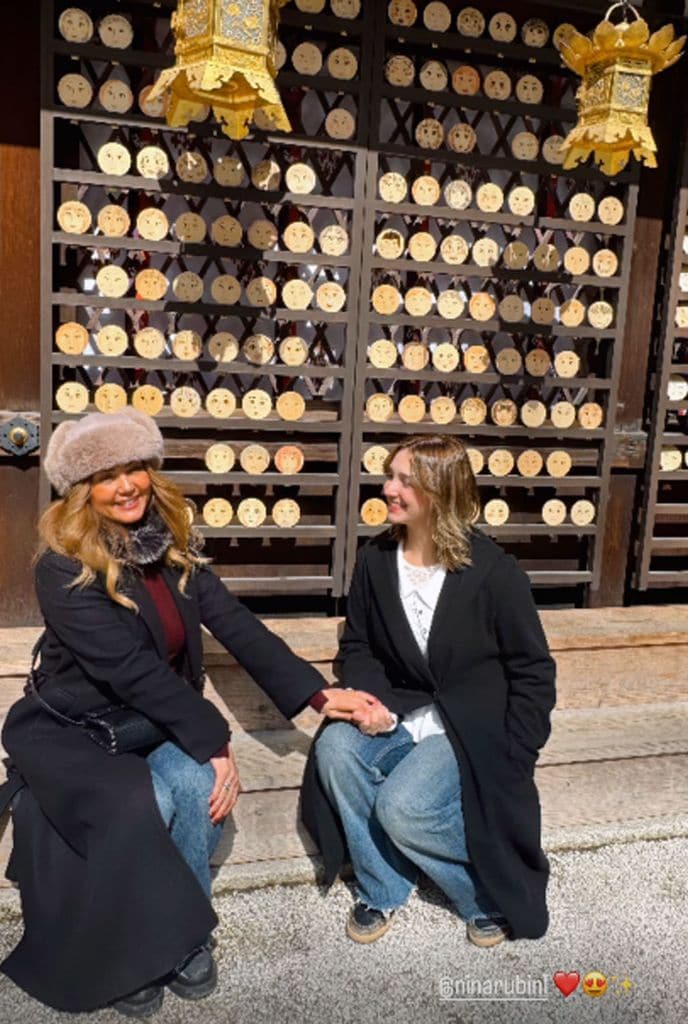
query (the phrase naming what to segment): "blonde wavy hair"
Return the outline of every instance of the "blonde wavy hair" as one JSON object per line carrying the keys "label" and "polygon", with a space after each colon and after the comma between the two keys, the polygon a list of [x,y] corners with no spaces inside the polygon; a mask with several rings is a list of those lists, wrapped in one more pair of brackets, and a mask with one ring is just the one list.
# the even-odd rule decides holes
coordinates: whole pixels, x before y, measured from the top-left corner
{"label": "blonde wavy hair", "polygon": [[[430,499],[431,531],[438,562],[449,571],[471,564],[469,533],[480,512],[480,503],[476,481],[464,443],[450,435],[411,436],[396,446],[386,459],[384,467],[386,474],[394,457],[402,450],[409,452],[411,467],[410,479],[413,486]],[[404,525],[393,525],[390,530],[397,540],[403,540],[406,532]]]}
{"label": "blonde wavy hair", "polygon": [[[125,528],[102,517],[94,510],[90,501],[91,479],[75,484],[66,495],[50,504],[41,515],[38,525],[40,541],[37,557],[48,549],[81,562],[82,570],[71,586],[83,587],[92,583],[99,573],[103,576],[108,594],[113,601],[136,612],[138,608],[137,604],[118,589],[123,568],[127,564],[126,555],[127,532]],[[172,535],[173,542],[165,554],[165,564],[182,570],[178,588],[183,594],[193,568],[209,561],[194,552],[194,535],[188,514],[188,502],[177,486],[149,465],[144,463],[152,485],[150,502],[155,504],[156,509]],[[121,549],[124,557],[119,557],[112,551]]]}

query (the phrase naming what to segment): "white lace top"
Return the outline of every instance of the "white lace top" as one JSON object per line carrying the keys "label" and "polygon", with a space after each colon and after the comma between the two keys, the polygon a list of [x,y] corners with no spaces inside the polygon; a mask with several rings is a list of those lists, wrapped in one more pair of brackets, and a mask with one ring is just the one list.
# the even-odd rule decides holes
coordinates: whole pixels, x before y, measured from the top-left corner
{"label": "white lace top", "polygon": [[[401,543],[397,549],[397,562],[400,598],[413,635],[424,658],[427,657],[428,640],[435,610],[447,571],[439,565],[427,567],[415,567],[405,560]],[[430,735],[444,734],[445,730],[435,704],[430,703],[404,716],[403,723],[416,743]]]}

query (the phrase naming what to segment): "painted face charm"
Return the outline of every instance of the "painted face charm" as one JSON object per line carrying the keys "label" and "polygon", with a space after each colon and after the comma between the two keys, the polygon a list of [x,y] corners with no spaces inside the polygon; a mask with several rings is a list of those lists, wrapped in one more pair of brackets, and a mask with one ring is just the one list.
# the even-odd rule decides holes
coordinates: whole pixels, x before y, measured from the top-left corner
{"label": "painted face charm", "polygon": [[448,83],[448,74],[444,65],[436,61],[428,61],[422,67],[420,73],[420,82],[422,87],[430,91],[440,92],[446,90]]}
{"label": "painted face charm", "polygon": [[73,321],[62,324],[56,331],[55,339],[58,349],[67,355],[77,355],[82,353],[87,347],[89,338],[87,329],[76,322]]}
{"label": "painted face charm", "polygon": [[77,382],[64,382],[57,390],[55,394],[55,400],[58,407],[65,412],[76,413],[82,412],[88,407],[89,396],[87,388],[83,385]]}
{"label": "painted face charm", "polygon": [[97,156],[98,165],[101,171],[106,174],[119,176],[127,174],[131,166],[131,156],[129,152],[121,143],[111,142],[105,144],[99,148]]}
{"label": "painted face charm", "polygon": [[503,12],[499,12],[490,19],[488,30],[491,37],[497,41],[510,43],[516,38],[517,30],[517,26],[515,20],[510,14]]}
{"label": "painted face charm", "polygon": [[60,16],[58,23],[58,29],[63,38],[68,42],[77,43],[86,43],[92,38],[94,31],[93,22],[87,12],[79,8],[73,7],[64,10]]}
{"label": "painted face charm", "polygon": [[467,7],[459,12],[457,19],[457,28],[460,33],[471,38],[476,38],[482,35],[485,29],[485,19],[480,11],[473,7]]}
{"label": "painted face charm", "polygon": [[109,112],[122,114],[128,112],[132,107],[134,103],[134,97],[130,87],[127,83],[114,79],[110,79],[103,84],[99,91],[99,100],[104,109]]}
{"label": "painted face charm", "polygon": [[58,224],[63,232],[73,234],[84,234],[91,228],[91,214],[89,209],[85,204],[78,201],[66,201],[59,206],[57,213],[57,218]]}
{"label": "painted face charm", "polygon": [[66,106],[77,109],[84,109],[91,103],[93,96],[93,90],[87,79],[79,74],[71,73],[63,76],[58,83],[57,90],[60,101]]}
{"label": "painted face charm", "polygon": [[418,13],[415,4],[410,0],[390,0],[388,7],[388,16],[391,23],[401,27],[410,27],[415,23]]}
{"label": "painted face charm", "polygon": [[119,49],[126,49],[133,43],[133,30],[131,25],[125,17],[115,14],[110,14],[103,18],[98,27],[98,32],[103,45],[109,47]]}
{"label": "painted face charm", "polygon": [[327,60],[327,68],[330,76],[337,79],[346,81],[354,79],[358,71],[358,62],[354,53],[350,50],[344,47],[339,47],[332,51]]}

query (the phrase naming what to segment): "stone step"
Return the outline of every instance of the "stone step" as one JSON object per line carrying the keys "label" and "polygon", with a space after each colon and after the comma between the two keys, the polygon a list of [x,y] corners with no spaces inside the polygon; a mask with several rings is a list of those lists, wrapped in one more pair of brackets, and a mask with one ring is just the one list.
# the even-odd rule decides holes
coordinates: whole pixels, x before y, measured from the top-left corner
{"label": "stone step", "polygon": [[[662,821],[680,815],[688,816],[688,702],[659,705],[554,712],[551,738],[542,752],[536,773],[547,840],[555,845],[579,830],[609,826],[614,828],[637,821]],[[234,743],[244,791],[219,855],[233,864],[301,856],[313,852],[312,844],[297,822],[298,789],[311,739],[311,730],[269,730],[235,736]]]}
{"label": "stone step", "polygon": [[[582,717],[576,714],[576,744],[566,739],[566,723],[557,724],[549,757],[560,758],[562,763],[544,762],[535,770],[542,808],[544,833],[549,847],[583,844],[586,832],[606,829],[611,835],[636,823],[653,823],[658,827],[681,817],[688,823],[688,753],[644,755],[644,737],[625,744],[617,737],[617,759],[604,758],[604,750],[594,751],[591,741],[585,746],[581,738]],[[270,876],[269,862],[275,862],[278,881],[285,873],[283,862],[315,853],[312,843],[298,821],[298,787],[309,737],[307,733],[278,737],[270,730],[258,738],[237,737],[237,755],[244,789],[231,820],[227,824],[215,861],[228,867],[265,864],[265,873]],[[0,844],[0,864],[4,866],[11,845],[8,828]],[[656,721],[672,721],[671,714],[664,709]],[[624,749],[627,756],[618,758],[619,750]],[[614,731],[609,722],[607,736]]]}
{"label": "stone step", "polygon": [[[611,761],[593,761],[537,767],[536,776],[542,810],[543,830],[549,848],[584,845],[582,838],[587,833],[605,832],[608,841],[618,831],[632,830],[634,825],[652,823],[657,828],[666,828],[671,822],[682,821],[680,835],[688,823],[688,755],[660,755]],[[298,821],[298,788],[278,790],[248,791],[242,794],[216,855],[216,864],[247,864],[301,857],[314,852],[313,844]]]}
{"label": "stone step", "polygon": [[[570,709],[652,704],[688,700],[688,674],[681,669],[688,654],[688,614],[683,606],[543,612],[542,618],[557,665],[557,709]],[[208,693],[226,713],[235,731],[249,731],[286,728],[288,724],[256,685],[211,636],[206,638],[206,662],[213,685]],[[335,652],[340,619],[288,619],[269,621],[269,627],[285,639],[291,647],[317,667],[329,683],[333,680],[331,661]],[[31,647],[40,630],[34,627],[0,630],[0,719],[23,689]],[[308,710],[296,721],[301,728],[313,728],[318,716]],[[632,650],[632,657],[626,656],[626,650]]]}
{"label": "stone step", "polygon": [[593,708],[557,709],[552,713],[552,731],[548,742],[541,752],[539,765],[548,765],[633,758],[667,754],[688,753],[688,701]]}
{"label": "stone step", "polygon": [[[688,645],[688,616],[685,605],[660,605],[617,608],[545,610],[540,613],[549,644],[553,652],[579,650],[676,645]],[[266,624],[305,659],[314,662],[331,662],[335,654],[343,620],[339,617],[321,618],[298,617],[285,619],[273,618],[266,619]],[[0,675],[25,675],[31,648],[42,629],[38,626],[0,628]],[[227,656],[223,647],[208,633],[205,646],[208,657]]]}
{"label": "stone step", "polygon": [[[552,734],[540,756],[539,766],[635,758],[665,754],[688,753],[688,701],[655,705],[554,711],[552,718]],[[237,734],[233,741],[244,792],[298,786],[300,781],[314,728],[302,729],[266,730]]]}
{"label": "stone step", "polygon": [[[584,610],[543,613],[542,619],[558,669],[558,695],[551,736],[536,771],[543,812],[543,835],[546,849],[571,848],[612,840],[688,833],[688,674],[683,669],[688,651],[688,616],[683,606],[650,608]],[[244,790],[218,850],[219,884],[231,887],[304,880],[316,871],[312,843],[298,823],[298,790],[305,758],[320,717],[309,708],[289,724],[274,708],[252,680],[211,637],[206,642],[206,661],[212,681],[207,694],[230,719]],[[267,624],[330,680],[340,621],[331,619],[273,619]],[[0,631],[0,720],[22,691],[32,644],[41,630],[30,627]],[[0,841],[0,874],[9,852],[9,827]]]}
{"label": "stone step", "polygon": [[[557,714],[576,711],[590,714],[590,721],[581,716],[581,731],[592,728],[598,709],[615,710],[621,713],[627,708],[634,708],[636,718],[642,721],[646,709],[688,702],[688,674],[682,669],[688,649],[669,647],[635,648],[631,659],[615,649],[557,654]],[[227,717],[236,735],[274,730],[279,732],[290,729],[290,725],[243,669],[235,664],[209,665],[209,681],[207,695]],[[16,675],[0,678],[0,723],[10,707],[22,694],[25,678]],[[310,732],[317,726],[320,716],[310,708],[295,719],[297,728]],[[329,682],[333,679],[331,665],[323,663],[315,665]],[[629,712],[627,720],[620,719],[623,728],[630,726],[635,717]]]}

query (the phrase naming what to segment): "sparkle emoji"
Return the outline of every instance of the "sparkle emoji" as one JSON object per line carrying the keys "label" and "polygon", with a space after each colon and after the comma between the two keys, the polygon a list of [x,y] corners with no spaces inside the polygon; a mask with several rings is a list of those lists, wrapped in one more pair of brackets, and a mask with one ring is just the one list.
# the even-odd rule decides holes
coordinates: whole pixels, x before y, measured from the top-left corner
{"label": "sparkle emoji", "polygon": [[612,976],[609,980],[617,983],[615,991],[615,996],[627,996],[635,986],[634,982],[626,976],[620,982],[616,976]]}
{"label": "sparkle emoji", "polygon": [[584,993],[589,996],[594,997],[601,997],[606,993],[608,986],[607,977],[599,971],[592,971],[583,976],[581,988]]}

